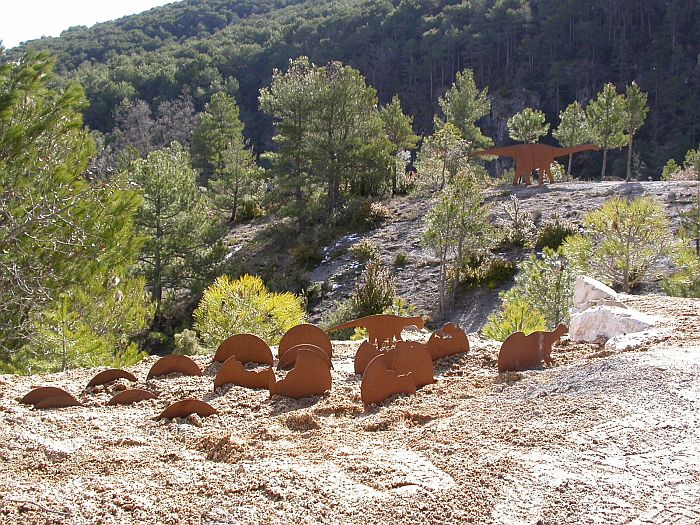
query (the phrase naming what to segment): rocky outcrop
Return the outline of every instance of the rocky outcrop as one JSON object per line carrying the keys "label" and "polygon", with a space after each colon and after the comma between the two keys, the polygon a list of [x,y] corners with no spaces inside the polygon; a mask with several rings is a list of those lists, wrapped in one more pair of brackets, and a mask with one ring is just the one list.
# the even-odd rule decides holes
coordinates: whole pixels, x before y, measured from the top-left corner
{"label": "rocky outcrop", "polygon": [[575,285],[573,303],[573,309],[574,313],[579,313],[591,307],[604,305],[625,308],[627,307],[619,300],[618,295],[614,290],[601,282],[591,277],[582,275],[577,277]]}
{"label": "rocky outcrop", "polygon": [[614,306],[603,305],[589,308],[573,316],[570,323],[569,336],[572,341],[596,342],[602,339],[606,341],[612,337],[647,330],[656,324],[656,318],[631,309]]}

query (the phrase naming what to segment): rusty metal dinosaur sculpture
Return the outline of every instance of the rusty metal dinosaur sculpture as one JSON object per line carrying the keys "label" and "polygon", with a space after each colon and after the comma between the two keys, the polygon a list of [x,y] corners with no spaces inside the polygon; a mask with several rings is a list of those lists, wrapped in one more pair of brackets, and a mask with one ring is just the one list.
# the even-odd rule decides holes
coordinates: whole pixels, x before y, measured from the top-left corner
{"label": "rusty metal dinosaur sculpture", "polygon": [[512,158],[515,162],[515,173],[512,185],[517,186],[524,177],[525,185],[531,185],[531,171],[538,170],[538,181],[539,185],[544,184],[544,175],[547,175],[550,183],[555,182],[550,167],[556,158],[583,151],[599,150],[599,147],[593,144],[585,144],[577,146],[562,148],[541,144],[517,144],[517,145],[488,149],[471,153],[472,156],[503,156]]}
{"label": "rusty metal dinosaur sculpture", "polygon": [[369,342],[375,344],[379,348],[387,344],[402,340],[401,333],[404,328],[415,326],[420,330],[425,326],[425,320],[421,317],[403,317],[387,314],[373,315],[364,317],[329,328],[325,332],[331,332],[349,328],[357,328],[359,327],[367,329]]}
{"label": "rusty metal dinosaur sculpture", "polygon": [[507,337],[502,344],[498,357],[498,373],[509,371],[519,371],[538,366],[543,362],[548,365],[552,365],[551,351],[552,345],[568,332],[568,328],[560,323],[554,331],[537,331],[527,335],[522,332],[516,332]]}

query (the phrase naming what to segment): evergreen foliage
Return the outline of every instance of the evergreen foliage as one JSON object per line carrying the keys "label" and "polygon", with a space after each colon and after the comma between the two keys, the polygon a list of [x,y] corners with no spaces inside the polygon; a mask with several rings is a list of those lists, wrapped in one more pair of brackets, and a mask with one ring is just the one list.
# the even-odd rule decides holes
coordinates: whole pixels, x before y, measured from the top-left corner
{"label": "evergreen foliage", "polygon": [[277,344],[286,331],[306,320],[304,306],[300,298],[291,293],[273,293],[268,290],[260,277],[245,275],[233,281],[227,274],[219,277],[206,289],[200,302],[194,313],[194,328],[199,334],[203,346],[213,351],[225,338],[238,333],[251,333],[257,335],[271,345]]}
{"label": "evergreen foliage", "polygon": [[592,136],[595,142],[603,151],[603,161],[601,171],[601,180],[606,176],[608,150],[622,147],[628,143],[629,138],[625,133],[625,100],[623,96],[618,94],[614,84],[608,83],[596,97],[587,107],[587,116]]}
{"label": "evergreen foliage", "polygon": [[546,121],[546,115],[541,111],[530,108],[526,108],[508,119],[507,124],[509,131],[509,135],[513,140],[529,144],[534,144],[543,136],[547,134],[550,126]]}
{"label": "evergreen foliage", "polygon": [[[562,147],[569,147],[581,145],[587,143],[591,140],[591,132],[585,111],[577,100],[568,105],[566,109],[559,114],[560,123],[557,129],[553,131],[552,135],[559,142]],[[568,159],[567,168],[567,179],[571,179],[571,174],[573,154],[570,154]]]}
{"label": "evergreen foliage", "polygon": [[624,116],[624,129],[629,139],[628,145],[627,168],[626,180],[632,180],[632,175],[633,141],[635,135],[644,123],[648,112],[647,99],[647,93],[642,92],[636,82],[632,82],[626,89],[624,100],[625,115]]}

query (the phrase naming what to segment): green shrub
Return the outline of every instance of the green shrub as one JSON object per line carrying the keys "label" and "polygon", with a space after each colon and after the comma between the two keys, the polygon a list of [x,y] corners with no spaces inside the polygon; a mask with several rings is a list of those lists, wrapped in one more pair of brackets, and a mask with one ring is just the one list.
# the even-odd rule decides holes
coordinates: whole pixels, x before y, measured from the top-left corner
{"label": "green shrub", "polygon": [[185,355],[198,355],[208,353],[200,344],[196,332],[190,329],[186,329],[174,335],[174,354]]}
{"label": "green shrub", "polygon": [[408,254],[402,251],[401,251],[396,254],[394,261],[394,266],[398,267],[402,267],[406,265],[407,264],[409,259]]}
{"label": "green shrub", "polygon": [[353,212],[352,219],[352,223],[356,226],[366,228],[374,227],[387,219],[391,216],[391,211],[383,203],[365,201]]}
{"label": "green shrub", "polygon": [[368,239],[363,239],[352,246],[349,250],[359,262],[366,262],[372,260],[379,260],[379,248],[375,243]]}
{"label": "green shrub", "polygon": [[515,263],[503,257],[495,256],[468,260],[465,266],[461,267],[461,284],[470,287],[482,287],[494,288],[509,281],[515,274],[517,269]]}
{"label": "green shrub", "polygon": [[357,317],[378,314],[382,313],[393,304],[395,296],[395,281],[390,271],[382,267],[379,261],[374,260],[369,262],[361,279],[356,286],[352,299],[353,307]]}
{"label": "green shrub", "polygon": [[492,314],[483,328],[482,333],[484,337],[498,341],[503,341],[510,335],[515,332],[519,331],[523,332],[527,335],[533,332],[548,329],[543,315],[526,301],[521,299],[517,299],[513,301],[505,303],[502,311],[497,314]]}
{"label": "green shrub", "polygon": [[541,251],[545,246],[555,250],[561,246],[566,238],[577,233],[577,229],[573,224],[563,221],[559,216],[555,215],[551,220],[546,222],[542,225],[537,233],[534,247],[536,251]]}
{"label": "green shrub", "polygon": [[199,334],[204,347],[213,350],[226,338],[237,333],[251,333],[257,335],[271,345],[277,344],[285,332],[293,326],[305,322],[306,316],[301,298],[291,293],[272,293],[265,286],[262,280],[258,276],[245,275],[234,281],[227,275],[218,278],[210,287],[206,289],[198,307],[194,312],[194,328]]}
{"label": "green shrub", "polygon": [[319,264],[323,259],[320,246],[314,242],[301,241],[295,245],[292,251],[292,254],[294,261],[299,267],[309,269]]}

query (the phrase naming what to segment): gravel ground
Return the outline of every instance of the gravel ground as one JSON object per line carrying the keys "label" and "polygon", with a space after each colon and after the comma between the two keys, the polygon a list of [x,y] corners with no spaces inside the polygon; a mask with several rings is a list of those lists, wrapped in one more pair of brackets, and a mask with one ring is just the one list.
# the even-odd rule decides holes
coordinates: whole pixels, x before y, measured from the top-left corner
{"label": "gravel ground", "polygon": [[[500,375],[496,371],[497,345],[470,334],[471,352],[441,360],[436,366],[436,381],[413,396],[399,396],[365,412],[359,398],[360,378],[351,372],[356,342],[334,343],[333,390],[326,396],[296,400],[269,397],[267,392],[228,387],[213,393],[213,377],[218,366],[205,357],[195,358],[206,373],[201,377],[172,376],[144,381],[153,357],[130,369],[140,378],[137,386],[153,390],[160,398],[125,407],[104,406],[119,385],[85,391],[84,386],[98,370],[82,369],[54,375],[26,377],[0,376],[0,524],[123,524],[412,523],[595,524],[700,524],[700,301],[645,296],[624,298],[630,306],[665,317],[670,332],[627,352],[609,352],[598,346],[562,342],[554,351],[555,367]],[[33,386],[58,385],[77,395],[86,406],[54,410],[34,410],[16,402]],[[219,415],[167,421],[153,420],[167,404],[187,396],[203,399],[219,410]]]}

